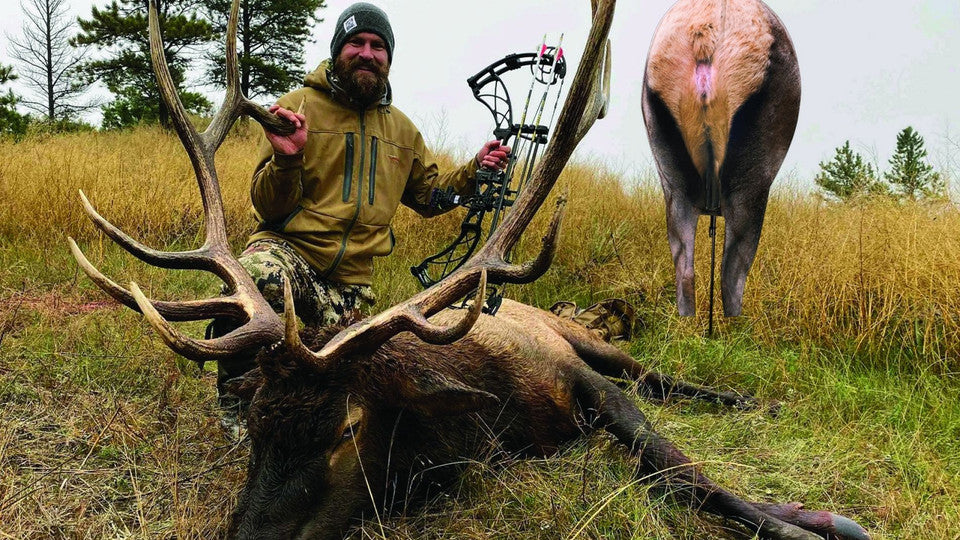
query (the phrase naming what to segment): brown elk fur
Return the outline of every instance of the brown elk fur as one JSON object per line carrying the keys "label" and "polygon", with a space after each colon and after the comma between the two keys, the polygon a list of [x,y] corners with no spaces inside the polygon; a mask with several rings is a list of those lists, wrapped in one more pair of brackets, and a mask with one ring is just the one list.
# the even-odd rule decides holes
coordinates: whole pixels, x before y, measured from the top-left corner
{"label": "brown elk fur", "polygon": [[[650,88],[659,94],[679,125],[687,150],[701,176],[706,176],[707,167],[714,167],[714,176],[719,176],[719,165],[723,163],[733,115],[748,98],[758,90],[764,79],[769,61],[769,49],[774,40],[767,17],[760,3],[755,0],[681,0],[667,13],[657,29],[650,52],[647,75]],[[697,90],[696,75],[698,64],[707,70],[708,83],[702,92]],[[707,146],[708,138],[715,152],[711,164]]]}
{"label": "brown elk fur", "polygon": [[[690,385],[647,370],[629,356],[577,324],[530,306],[506,300],[495,318],[482,314],[468,334],[453,345],[430,345],[407,333],[397,334],[375,351],[346,357],[320,371],[280,345],[267,349],[259,359],[261,368],[249,376],[259,384],[248,416],[252,443],[248,481],[235,512],[230,535],[242,538],[265,537],[339,538],[348,535],[351,518],[409,504],[411,496],[427,494],[457,477],[467,461],[506,454],[546,456],[590,430],[605,429],[617,437],[638,460],[640,476],[652,475],[689,493],[697,507],[742,523],[765,538],[815,540],[819,534],[850,540],[866,540],[858,525],[828,512],[802,510],[799,506],[747,502],[710,481],[676,446],[659,436],[634,403],[603,375],[635,379],[643,393],[658,399],[678,394],[748,408],[757,403],[747,396]],[[321,347],[338,329],[308,330],[301,335],[311,348]],[[430,319],[435,322],[448,322],[462,315],[449,309]]]}

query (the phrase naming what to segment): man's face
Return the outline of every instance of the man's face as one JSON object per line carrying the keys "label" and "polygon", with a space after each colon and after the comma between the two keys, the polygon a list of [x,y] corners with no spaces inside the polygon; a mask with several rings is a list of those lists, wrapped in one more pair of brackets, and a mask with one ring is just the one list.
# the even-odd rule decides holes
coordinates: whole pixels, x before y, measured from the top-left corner
{"label": "man's face", "polygon": [[350,37],[344,45],[334,64],[334,71],[346,91],[351,94],[354,99],[364,104],[370,104],[381,98],[386,90],[387,80],[389,72],[389,57],[384,40],[376,34],[365,32],[360,32]]}

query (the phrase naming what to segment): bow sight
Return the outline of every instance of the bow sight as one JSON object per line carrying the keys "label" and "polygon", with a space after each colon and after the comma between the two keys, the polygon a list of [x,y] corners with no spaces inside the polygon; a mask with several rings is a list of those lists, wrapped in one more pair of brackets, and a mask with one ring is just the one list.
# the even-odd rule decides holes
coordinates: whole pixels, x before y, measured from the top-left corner
{"label": "bow sight", "polygon": [[[549,47],[544,42],[536,53],[517,53],[508,55],[469,78],[467,82],[475,98],[487,107],[493,116],[495,126],[492,133],[504,145],[512,148],[505,170],[478,169],[475,176],[476,188],[472,195],[461,197],[451,189],[433,191],[430,204],[434,209],[447,210],[460,205],[468,209],[459,234],[445,249],[425,259],[410,270],[424,288],[435,284],[464,264],[477,247],[483,232],[483,221],[486,213],[493,212],[485,235],[492,235],[502,218],[504,211],[512,205],[531,174],[540,151],[548,142],[549,126],[553,121],[566,73],[566,64],[561,46]],[[532,76],[520,122],[514,122],[512,101],[506,84],[501,76],[528,66]],[[502,299],[502,289],[491,282],[485,310],[494,314]],[[548,96],[555,88],[556,94],[550,120],[547,124],[540,124],[547,102]],[[526,124],[534,89],[542,85],[543,91],[536,108],[530,116],[535,120]]]}

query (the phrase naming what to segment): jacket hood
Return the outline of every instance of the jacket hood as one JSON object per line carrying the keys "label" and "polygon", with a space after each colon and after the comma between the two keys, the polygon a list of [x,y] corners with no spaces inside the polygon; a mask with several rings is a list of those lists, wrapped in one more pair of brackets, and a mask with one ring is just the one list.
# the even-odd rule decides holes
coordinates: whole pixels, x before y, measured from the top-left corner
{"label": "jacket hood", "polygon": [[[336,78],[332,75],[331,70],[333,63],[332,59],[326,59],[313,71],[307,74],[304,78],[304,87],[310,87],[325,92],[329,93],[337,99],[346,103],[353,105],[352,101],[346,93],[340,86]],[[383,97],[376,103],[370,105],[367,108],[378,106],[382,107],[391,105],[392,101],[392,89],[388,80],[386,92]]]}

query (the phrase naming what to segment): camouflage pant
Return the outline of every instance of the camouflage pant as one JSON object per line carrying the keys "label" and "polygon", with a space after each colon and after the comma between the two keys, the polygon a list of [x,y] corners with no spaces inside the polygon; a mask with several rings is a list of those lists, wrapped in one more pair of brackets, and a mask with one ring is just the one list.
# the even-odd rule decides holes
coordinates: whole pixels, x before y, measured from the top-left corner
{"label": "camouflage pant", "polygon": [[296,312],[299,318],[307,325],[324,326],[339,323],[346,315],[357,314],[361,304],[373,304],[375,300],[370,286],[341,284],[323,280],[294,249],[285,243],[269,240],[259,240],[251,244],[239,257],[239,261],[253,278],[256,285],[274,310],[279,313],[283,313],[283,284],[286,277],[290,277]]}
{"label": "camouflage pant", "polygon": [[[264,297],[276,312],[282,313],[284,308],[283,292],[285,279],[290,278],[296,314],[307,325],[323,326],[339,323],[346,315],[358,315],[362,304],[371,305],[375,300],[370,286],[341,284],[322,280],[311,266],[288,244],[271,240],[260,240],[250,244],[238,259],[251,276]],[[242,375],[254,367],[257,351],[250,351],[218,362],[219,386],[228,379]],[[223,336],[237,326],[232,321],[216,320],[208,327],[207,337]]]}

